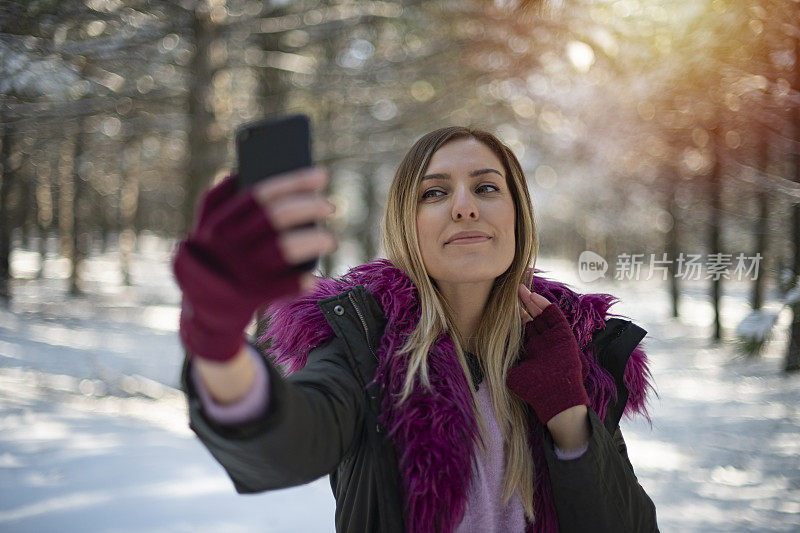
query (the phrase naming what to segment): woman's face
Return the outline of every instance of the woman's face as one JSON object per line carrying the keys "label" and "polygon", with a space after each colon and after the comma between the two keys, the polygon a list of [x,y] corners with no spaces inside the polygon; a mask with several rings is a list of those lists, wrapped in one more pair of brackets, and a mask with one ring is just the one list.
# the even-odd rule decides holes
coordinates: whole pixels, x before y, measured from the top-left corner
{"label": "woman's face", "polygon": [[[511,264],[515,253],[515,207],[502,162],[488,146],[472,137],[447,142],[435,152],[417,190],[418,209],[416,219],[417,234],[425,267],[429,275],[438,282],[473,282],[491,280],[504,273]],[[476,232],[481,235],[475,238],[452,240],[460,232]]]}

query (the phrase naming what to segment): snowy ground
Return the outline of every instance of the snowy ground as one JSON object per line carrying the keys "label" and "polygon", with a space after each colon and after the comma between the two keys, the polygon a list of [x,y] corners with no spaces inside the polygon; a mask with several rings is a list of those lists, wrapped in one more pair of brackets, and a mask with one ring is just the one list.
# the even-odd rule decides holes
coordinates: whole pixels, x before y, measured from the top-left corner
{"label": "snowy ground", "polygon": [[[93,256],[86,266],[88,296],[76,299],[66,296],[65,264],[54,257],[44,261],[44,279],[30,278],[40,262],[38,254],[17,252],[12,256],[15,298],[10,309],[0,309],[0,531],[146,531],[150,532],[209,531],[333,531],[333,501],[326,478],[305,486],[260,495],[238,496],[225,474],[188,429],[183,395],[176,390],[181,358],[176,332],[179,294],[171,278],[168,242],[144,238],[133,268],[134,287],[121,287],[113,254]],[[652,429],[643,418],[621,423],[638,479],[656,503],[662,532],[800,531],[800,376],[785,377],[780,371],[786,337],[775,338],[762,360],[748,361],[737,356],[730,345],[715,346],[708,342],[711,311],[702,284],[685,289],[680,321],[669,320],[667,293],[659,283],[580,284],[569,265],[540,259],[537,265],[582,291],[615,293],[622,301],[611,310],[630,317],[648,331],[645,341],[658,394],[651,402]],[[724,327],[730,332],[746,313],[746,287],[725,286]],[[789,321],[788,311],[780,316],[781,326]]]}

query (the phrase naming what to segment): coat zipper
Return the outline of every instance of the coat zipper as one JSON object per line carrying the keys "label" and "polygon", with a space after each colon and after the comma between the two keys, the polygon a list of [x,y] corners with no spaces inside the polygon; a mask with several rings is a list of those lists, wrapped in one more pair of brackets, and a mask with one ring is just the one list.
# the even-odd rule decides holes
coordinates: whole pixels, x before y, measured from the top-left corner
{"label": "coat zipper", "polygon": [[362,312],[357,304],[352,292],[348,292],[348,296],[358,315],[364,329],[368,348],[377,362],[379,360],[377,356],[374,351],[370,342],[370,336],[368,327],[365,319]]}
{"label": "coat zipper", "polygon": [[[348,296],[359,317],[365,332],[367,345],[369,349],[376,361],[380,362],[371,345],[369,331],[366,321],[362,312],[357,303],[355,298],[351,292],[348,292]],[[379,422],[376,425],[376,433],[380,434],[384,430]],[[374,401],[376,397],[373,393],[370,393],[370,398]]]}

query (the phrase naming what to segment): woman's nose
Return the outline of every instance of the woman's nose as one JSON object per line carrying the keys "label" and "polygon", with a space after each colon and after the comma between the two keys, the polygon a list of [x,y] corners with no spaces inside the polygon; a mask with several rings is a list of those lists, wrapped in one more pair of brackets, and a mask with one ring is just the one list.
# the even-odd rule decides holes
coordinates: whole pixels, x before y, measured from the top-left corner
{"label": "woman's nose", "polygon": [[478,206],[476,200],[467,188],[458,188],[453,195],[452,217],[456,220],[467,218],[478,219]]}

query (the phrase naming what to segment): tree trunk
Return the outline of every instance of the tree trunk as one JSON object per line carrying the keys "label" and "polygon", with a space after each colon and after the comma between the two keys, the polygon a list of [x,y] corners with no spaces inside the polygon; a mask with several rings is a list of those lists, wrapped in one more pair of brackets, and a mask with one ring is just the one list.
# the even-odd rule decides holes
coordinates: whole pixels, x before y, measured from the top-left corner
{"label": "tree trunk", "polygon": [[34,234],[33,230],[35,222],[35,210],[33,200],[33,190],[31,186],[31,181],[29,176],[20,175],[19,184],[19,202],[16,209],[16,220],[12,225],[21,229],[21,248],[29,251],[33,249],[33,243],[32,241]]}
{"label": "tree trunk", "polygon": [[[314,151],[331,172],[331,179],[333,179],[333,171],[327,161],[334,156],[333,140],[335,136],[332,126],[337,106],[332,100],[332,92],[325,82],[316,81],[315,86],[315,98],[319,103],[319,115],[314,126]],[[336,59],[340,42],[344,38],[340,35],[329,35],[324,41],[324,67],[319,69],[318,73],[322,80],[332,76],[335,71]],[[334,264],[333,255],[326,255],[320,259],[319,271],[322,276],[331,276]]]}
{"label": "tree trunk", "polygon": [[72,186],[71,211],[70,215],[71,221],[70,239],[71,243],[69,290],[70,295],[77,296],[83,294],[82,280],[80,278],[80,269],[87,256],[88,234],[85,226],[84,209],[86,191],[85,178],[83,174],[86,170],[83,164],[85,156],[85,137],[84,133],[85,119],[81,114],[77,119],[77,127],[74,140],[71,178]]}
{"label": "tree trunk", "polygon": [[119,262],[124,285],[128,286],[132,285],[131,272],[131,260],[135,250],[137,236],[136,225],[136,219],[139,203],[139,174],[137,168],[131,169],[134,164],[134,160],[139,153],[135,145],[137,138],[128,134],[127,126],[123,126],[122,146],[119,161],[120,182],[119,199],[117,215]]}
{"label": "tree trunk", "polygon": [[11,167],[11,156],[12,126],[5,118],[2,105],[0,105],[0,122],[3,126],[0,151],[0,272],[0,304],[8,305],[12,297],[11,290],[10,254],[11,250],[11,223],[12,217],[10,199],[10,195],[16,172]]}
{"label": "tree trunk", "polygon": [[[791,327],[790,339],[787,350],[784,369],[787,373],[800,371],[800,301],[796,301],[791,307],[793,315]],[[793,240],[794,246],[793,271],[793,280],[795,284],[800,277],[800,202],[792,205],[793,223]],[[800,37],[794,36],[794,62],[793,91],[796,95],[800,88]],[[792,113],[793,139],[795,143],[800,142],[800,104],[792,102]],[[794,181],[800,184],[800,151],[796,147],[793,151],[794,155]]]}
{"label": "tree trunk", "polygon": [[[756,193],[756,199],[758,206],[758,217],[755,228],[756,236],[755,234],[756,244],[752,256],[756,256],[757,252],[761,254],[762,258],[759,270],[762,275],[757,276],[753,281],[751,297],[751,307],[755,310],[761,309],[763,305],[765,289],[766,271],[766,261],[769,256],[767,249],[769,242],[768,234],[769,228],[769,196],[765,188],[759,187]],[[759,169],[763,171],[767,171],[769,163],[769,146],[766,140],[766,134],[762,134],[759,146]]]}
{"label": "tree trunk", "polygon": [[99,195],[96,195],[96,199],[98,203],[97,207],[98,209],[96,213],[99,216],[101,249],[102,253],[107,253],[111,249],[112,241],[114,237],[114,218],[110,213],[110,205],[107,203],[111,200]]}
{"label": "tree trunk", "polygon": [[[709,254],[720,253],[720,237],[722,224],[721,215],[721,151],[720,147],[721,141],[721,123],[713,131],[711,137],[713,145],[713,165],[708,177],[708,182],[710,206],[709,243]],[[714,314],[714,330],[712,340],[718,343],[721,339],[721,312],[720,308],[721,290],[721,275],[716,279],[711,279],[710,293]]]}
{"label": "tree trunk", "polygon": [[[273,67],[266,67],[259,71],[259,97],[257,103],[263,117],[277,116],[285,110],[288,87],[286,71]],[[265,33],[260,39],[260,46],[265,52],[280,51],[280,33]],[[280,17],[286,14],[285,8],[279,8],[271,11],[271,16]]]}
{"label": "tree trunk", "polygon": [[[795,301],[791,306],[793,317],[790,329],[790,338],[787,350],[784,369],[787,373],[800,371],[800,301]],[[792,272],[793,286],[796,286],[800,277],[800,204],[792,205],[793,225],[794,252]],[[795,181],[800,183],[800,165],[800,157],[795,156]]]}
{"label": "tree trunk", "polygon": [[370,162],[362,165],[362,201],[366,212],[359,228],[356,228],[356,234],[361,245],[362,255],[361,262],[368,261],[376,257],[378,247],[379,233],[376,229],[380,226],[378,213],[376,213],[376,208],[379,204],[377,197],[376,199],[375,174],[377,167],[374,163]]}
{"label": "tree trunk", "polygon": [[679,209],[675,200],[677,191],[679,186],[678,175],[673,173],[674,169],[670,167],[668,169],[668,174],[663,177],[667,185],[667,210],[672,218],[672,225],[666,236],[666,249],[668,256],[668,263],[667,267],[669,280],[668,279],[670,293],[671,305],[671,314],[672,318],[678,318],[679,314],[679,305],[680,289],[676,272],[676,261],[679,254],[679,245],[678,222],[681,218],[678,212]]}
{"label": "tree trunk", "polygon": [[36,218],[38,233],[40,237],[39,244],[40,263],[35,277],[38,279],[43,277],[44,264],[47,256],[47,240],[53,224],[53,210],[52,181],[54,173],[54,165],[51,161],[46,164],[40,165],[36,172],[36,192],[35,196],[36,202]]}
{"label": "tree trunk", "polygon": [[212,181],[216,172],[219,138],[210,139],[210,133],[215,120],[209,96],[216,67],[211,60],[211,49],[217,38],[219,28],[212,20],[205,1],[195,10],[192,28],[194,50],[189,69],[191,74],[188,92],[189,129],[188,134],[188,160],[184,185],[185,196],[183,205],[182,228],[180,233],[186,234],[191,228],[199,195]]}

